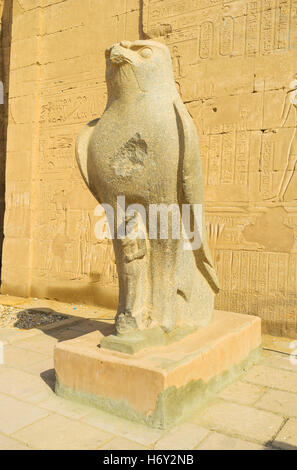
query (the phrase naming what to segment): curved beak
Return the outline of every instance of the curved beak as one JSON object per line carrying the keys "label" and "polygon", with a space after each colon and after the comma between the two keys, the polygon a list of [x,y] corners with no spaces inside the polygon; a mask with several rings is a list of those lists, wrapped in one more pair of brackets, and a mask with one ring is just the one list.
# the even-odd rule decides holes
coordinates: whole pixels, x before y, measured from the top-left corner
{"label": "curved beak", "polygon": [[125,44],[125,46],[122,45],[124,41],[122,43],[114,45],[110,48],[106,50],[106,57],[112,64],[119,65],[123,63],[132,63],[133,55],[133,51],[131,51],[131,49],[126,46],[127,43],[128,46],[128,40]]}

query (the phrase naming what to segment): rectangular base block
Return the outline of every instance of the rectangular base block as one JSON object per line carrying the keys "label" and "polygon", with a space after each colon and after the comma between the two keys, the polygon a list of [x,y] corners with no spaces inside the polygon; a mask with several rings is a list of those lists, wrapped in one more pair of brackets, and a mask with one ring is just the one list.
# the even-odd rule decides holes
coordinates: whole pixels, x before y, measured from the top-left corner
{"label": "rectangular base block", "polygon": [[58,395],[97,407],[111,413],[132,420],[145,423],[151,426],[164,429],[185,419],[257,361],[261,350],[261,321],[258,317],[216,310],[212,324],[170,345],[145,349],[133,355],[98,348],[104,335],[98,331],[58,344],[55,349],[56,391]]}

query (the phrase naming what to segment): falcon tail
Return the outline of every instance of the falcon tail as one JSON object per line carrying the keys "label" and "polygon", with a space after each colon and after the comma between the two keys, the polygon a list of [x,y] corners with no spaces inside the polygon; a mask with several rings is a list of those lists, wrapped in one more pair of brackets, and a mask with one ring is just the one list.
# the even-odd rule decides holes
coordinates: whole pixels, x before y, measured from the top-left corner
{"label": "falcon tail", "polygon": [[[183,156],[182,160],[183,178],[183,192],[184,202],[193,206],[196,204],[204,205],[203,179],[199,148],[199,144],[196,129],[193,121],[179,95],[174,104],[174,106],[183,135]],[[203,220],[203,238],[201,248],[195,252],[196,261],[197,267],[201,272],[215,293],[218,293],[220,289],[218,278],[213,263],[207,241],[207,237],[205,227],[205,223]]]}
{"label": "falcon tail", "polygon": [[76,140],[76,158],[80,171],[87,186],[91,189],[91,184],[89,179],[88,166],[88,151],[89,143],[90,139],[95,127],[100,119],[95,119],[82,128]]}

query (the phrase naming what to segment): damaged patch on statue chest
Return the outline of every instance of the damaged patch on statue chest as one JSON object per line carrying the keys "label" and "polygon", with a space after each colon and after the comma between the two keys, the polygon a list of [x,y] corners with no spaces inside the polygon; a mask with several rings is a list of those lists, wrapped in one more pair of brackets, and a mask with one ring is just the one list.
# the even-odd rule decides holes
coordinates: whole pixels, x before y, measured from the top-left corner
{"label": "damaged patch on statue chest", "polygon": [[136,133],[134,137],[133,137],[122,146],[113,158],[112,166],[117,176],[124,177],[130,176],[134,173],[143,169],[145,160],[147,156],[148,152],[148,148],[146,143],[141,137],[139,133]]}

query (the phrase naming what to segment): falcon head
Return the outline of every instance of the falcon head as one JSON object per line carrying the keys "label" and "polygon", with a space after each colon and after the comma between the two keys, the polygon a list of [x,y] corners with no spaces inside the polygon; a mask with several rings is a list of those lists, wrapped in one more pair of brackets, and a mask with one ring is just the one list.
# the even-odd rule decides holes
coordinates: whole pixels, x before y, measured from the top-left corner
{"label": "falcon head", "polygon": [[123,90],[130,90],[130,92],[147,92],[151,90],[165,86],[169,87],[173,86],[176,91],[173,73],[171,56],[168,47],[161,43],[150,40],[139,40],[132,42],[124,40],[117,44],[113,45],[106,50],[106,61],[107,65],[106,72],[106,78],[109,89],[112,92]]}

